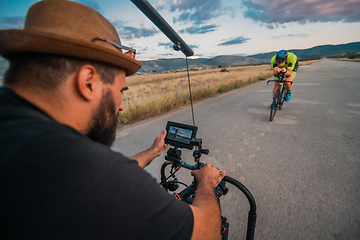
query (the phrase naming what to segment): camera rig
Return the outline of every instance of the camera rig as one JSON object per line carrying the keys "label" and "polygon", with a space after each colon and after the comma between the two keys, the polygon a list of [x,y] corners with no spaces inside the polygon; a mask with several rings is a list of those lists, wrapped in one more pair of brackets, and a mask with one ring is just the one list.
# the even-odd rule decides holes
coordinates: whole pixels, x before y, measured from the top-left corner
{"label": "camera rig", "polygon": [[[185,189],[178,193],[174,193],[175,197],[192,205],[192,203],[196,195],[196,188],[197,186],[195,178],[189,186],[184,183],[179,181],[175,175],[181,168],[185,168],[189,170],[193,170],[200,169],[204,164],[200,162],[201,154],[209,154],[209,150],[202,147],[202,139],[196,137],[197,127],[173,122],[169,121],[166,126],[167,134],[165,138],[165,142],[171,145],[165,157],[165,161],[162,165],[160,172],[161,176],[161,181],[159,184],[167,191],[173,192],[177,190],[180,184],[184,185]],[[220,202],[220,197],[227,194],[228,190],[226,182],[231,184],[240,190],[247,198],[250,205],[250,209],[248,215],[248,222],[246,240],[254,239],[256,219],[256,205],[255,200],[249,190],[245,186],[235,179],[229,176],[225,176],[218,186],[214,189],[216,197]],[[195,146],[193,153],[195,164],[193,165],[187,163],[180,158],[182,153],[180,148],[183,148],[192,150]],[[226,240],[228,236],[229,224],[226,218],[222,216],[222,239]],[[165,172],[166,167],[171,165],[170,175],[166,177]]]}

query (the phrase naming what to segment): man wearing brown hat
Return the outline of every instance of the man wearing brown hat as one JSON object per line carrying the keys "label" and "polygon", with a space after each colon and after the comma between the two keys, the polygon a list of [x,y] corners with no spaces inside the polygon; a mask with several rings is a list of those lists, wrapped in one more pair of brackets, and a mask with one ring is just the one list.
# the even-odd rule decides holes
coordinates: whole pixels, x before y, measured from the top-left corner
{"label": "man wearing brown hat", "polygon": [[[134,59],[136,50],[122,46],[115,29],[109,22],[93,9],[78,3],[65,0],[45,0],[35,4],[29,9],[24,30],[0,30],[0,54],[9,60],[10,65],[4,77],[4,87],[0,87],[0,182],[0,239],[7,239],[220,239],[220,209],[213,189],[226,174],[209,165],[192,172],[198,183],[197,195],[191,206],[176,199],[163,190],[143,168],[162,153],[167,146],[164,142],[165,130],[156,137],[152,146],[130,159],[109,149],[115,137],[118,111],[123,111],[122,92],[127,89],[125,77],[133,74],[140,69],[141,63]],[[130,52],[123,53],[124,48]]]}

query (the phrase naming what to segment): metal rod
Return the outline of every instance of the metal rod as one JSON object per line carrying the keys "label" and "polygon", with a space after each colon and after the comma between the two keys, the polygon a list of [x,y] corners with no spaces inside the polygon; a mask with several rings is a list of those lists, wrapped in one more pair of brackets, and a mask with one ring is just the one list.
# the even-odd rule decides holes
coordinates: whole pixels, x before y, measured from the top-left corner
{"label": "metal rod", "polygon": [[191,56],[195,53],[193,51],[185,42],[175,31],[166,21],[155,9],[148,1],[144,0],[130,0],[157,26],[174,44],[174,49],[177,50],[181,50],[185,55],[186,56]]}

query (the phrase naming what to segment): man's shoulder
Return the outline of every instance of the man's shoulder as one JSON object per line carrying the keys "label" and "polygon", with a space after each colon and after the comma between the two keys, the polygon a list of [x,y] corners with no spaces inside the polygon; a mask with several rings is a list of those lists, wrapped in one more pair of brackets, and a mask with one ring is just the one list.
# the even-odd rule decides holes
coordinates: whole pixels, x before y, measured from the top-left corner
{"label": "man's shoulder", "polygon": [[35,157],[41,158],[66,159],[86,159],[89,161],[92,159],[96,161],[105,158],[113,158],[115,154],[117,158],[124,158],[121,154],[113,152],[109,147],[91,140],[86,136],[71,127],[56,122],[46,121],[29,122],[28,126],[17,129],[13,129],[19,139],[24,139],[18,141],[19,147],[21,150],[18,154],[24,153],[31,154]]}
{"label": "man's shoulder", "polygon": [[19,108],[13,107],[8,113],[0,113],[1,120],[0,123],[0,137],[5,140],[0,146],[2,154],[2,162],[7,162],[16,159],[21,161],[28,156],[39,160],[44,159],[63,159],[81,158],[96,159],[98,155],[107,156],[114,154],[109,148],[99,143],[92,141],[84,135],[72,127],[62,124],[52,120],[46,116],[30,108]]}

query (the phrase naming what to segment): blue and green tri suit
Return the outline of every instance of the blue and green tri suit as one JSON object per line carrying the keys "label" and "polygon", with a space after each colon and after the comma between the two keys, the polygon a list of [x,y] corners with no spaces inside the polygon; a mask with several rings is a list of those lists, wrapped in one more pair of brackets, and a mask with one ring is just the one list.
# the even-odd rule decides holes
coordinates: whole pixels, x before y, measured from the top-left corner
{"label": "blue and green tri suit", "polygon": [[[294,53],[288,52],[288,56],[286,61],[285,63],[281,68],[291,69],[293,70],[291,74],[292,76],[296,76],[296,73],[298,68],[298,64],[297,57]],[[275,67],[280,67],[276,61],[276,55],[274,55],[271,59],[271,63],[272,69],[277,68]],[[277,79],[277,77],[274,78]]]}

